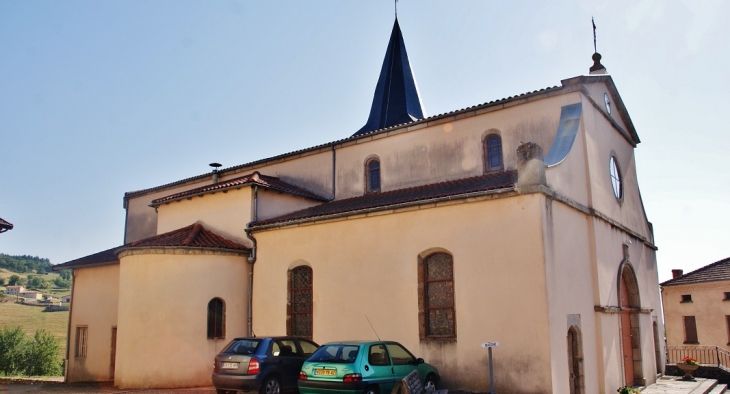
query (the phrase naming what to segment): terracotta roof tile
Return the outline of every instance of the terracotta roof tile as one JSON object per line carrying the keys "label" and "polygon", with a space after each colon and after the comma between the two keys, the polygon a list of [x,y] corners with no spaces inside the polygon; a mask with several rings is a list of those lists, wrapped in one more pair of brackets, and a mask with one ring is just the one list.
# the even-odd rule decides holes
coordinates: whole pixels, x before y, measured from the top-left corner
{"label": "terracotta roof tile", "polygon": [[160,205],[165,203],[179,200],[193,196],[206,194],[249,185],[254,185],[319,201],[326,201],[326,198],[281,180],[277,177],[263,175],[258,172],[253,173],[225,181],[192,189],[153,200],[151,203],[152,206]]}
{"label": "terracotta roof tile", "polygon": [[385,192],[366,194],[362,196],[330,202],[259,222],[252,223],[251,227],[258,227],[270,224],[287,222],[297,220],[351,212],[412,202],[477,192],[513,187],[517,178],[517,171],[511,170],[496,173],[492,173],[480,176],[449,181]]}
{"label": "terracotta roof tile", "polygon": [[114,264],[118,263],[117,253],[123,249],[134,248],[163,247],[170,247],[220,249],[244,251],[250,251],[250,248],[234,242],[220,236],[206,229],[200,224],[197,223],[189,226],[162,234],[153,236],[87,256],[61,264],[52,266],[54,271],[69,268],[80,268],[99,265]]}
{"label": "terracotta roof tile", "polygon": [[115,247],[100,252],[83,257],[60,264],[55,265],[51,268],[55,271],[70,268],[81,268],[85,267],[119,263],[115,252],[120,247]]}
{"label": "terracotta roof tile", "polygon": [[248,247],[231,241],[203,228],[201,224],[197,223],[186,227],[166,233],[139,240],[123,246],[127,248],[156,247],[188,247],[205,248],[228,249],[246,251],[251,250]]}
{"label": "terracotta roof tile", "polygon": [[693,271],[676,278],[661,283],[660,286],[668,286],[690,284],[728,280],[730,280],[730,258],[726,258]]}

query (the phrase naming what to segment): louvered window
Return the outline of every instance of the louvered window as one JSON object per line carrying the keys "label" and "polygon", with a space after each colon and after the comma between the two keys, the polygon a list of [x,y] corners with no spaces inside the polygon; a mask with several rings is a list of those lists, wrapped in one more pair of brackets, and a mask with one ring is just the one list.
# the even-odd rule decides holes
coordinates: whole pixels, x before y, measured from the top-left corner
{"label": "louvered window", "polygon": [[380,163],[378,159],[372,159],[366,162],[366,191],[370,193],[374,192],[378,192],[381,190],[380,169]]}

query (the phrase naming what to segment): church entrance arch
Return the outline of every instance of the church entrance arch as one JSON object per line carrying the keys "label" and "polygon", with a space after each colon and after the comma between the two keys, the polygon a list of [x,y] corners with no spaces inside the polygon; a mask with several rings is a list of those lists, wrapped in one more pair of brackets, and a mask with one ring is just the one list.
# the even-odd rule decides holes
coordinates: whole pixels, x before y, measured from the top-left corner
{"label": "church entrance arch", "polygon": [[619,277],[619,285],[620,321],[621,343],[625,384],[631,386],[643,382],[642,357],[641,351],[639,318],[640,302],[637,280],[633,268],[630,263],[624,262],[621,266]]}

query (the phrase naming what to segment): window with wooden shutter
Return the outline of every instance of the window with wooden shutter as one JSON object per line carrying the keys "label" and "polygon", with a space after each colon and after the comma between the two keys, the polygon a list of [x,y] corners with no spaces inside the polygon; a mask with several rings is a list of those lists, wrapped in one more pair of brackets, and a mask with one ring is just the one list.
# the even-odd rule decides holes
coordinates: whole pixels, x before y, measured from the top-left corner
{"label": "window with wooden shutter", "polygon": [[698,344],[698,338],[696,324],[695,316],[684,316],[683,319],[684,319],[685,339],[684,344]]}

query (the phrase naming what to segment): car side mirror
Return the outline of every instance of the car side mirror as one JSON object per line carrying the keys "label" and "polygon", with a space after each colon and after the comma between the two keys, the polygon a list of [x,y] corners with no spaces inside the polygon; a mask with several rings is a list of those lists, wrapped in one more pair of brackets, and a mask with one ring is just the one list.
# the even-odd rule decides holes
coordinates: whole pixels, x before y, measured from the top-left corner
{"label": "car side mirror", "polygon": [[421,364],[425,363],[424,359],[422,358],[418,358],[416,361],[417,364]]}

